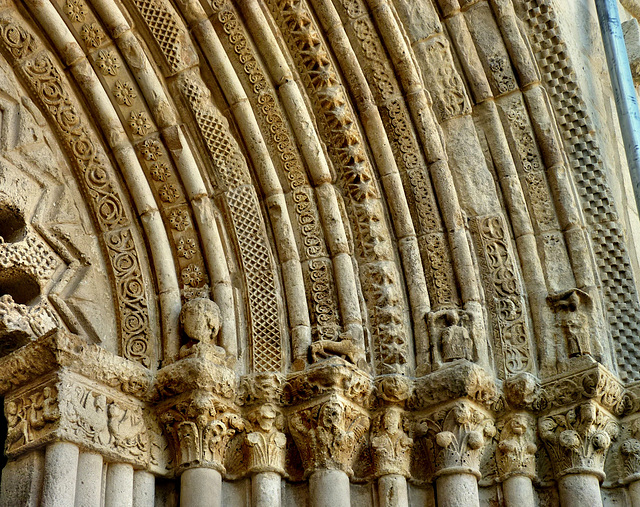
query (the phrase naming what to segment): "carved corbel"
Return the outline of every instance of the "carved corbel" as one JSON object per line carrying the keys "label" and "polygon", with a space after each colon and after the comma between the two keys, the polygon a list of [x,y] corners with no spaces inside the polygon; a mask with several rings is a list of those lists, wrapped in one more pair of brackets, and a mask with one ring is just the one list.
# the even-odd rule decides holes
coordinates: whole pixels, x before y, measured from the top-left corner
{"label": "carved corbel", "polygon": [[50,309],[42,303],[32,306],[15,303],[11,295],[6,294],[0,297],[0,358],[55,329],[58,325],[58,321]]}
{"label": "carved corbel", "polygon": [[539,429],[540,435],[549,453],[556,478],[572,473],[585,473],[595,475],[604,480],[604,462],[612,441],[616,439],[619,433],[619,427],[612,415],[590,400],[563,412],[546,416],[539,421]]}
{"label": "carved corbel", "polygon": [[410,477],[411,452],[414,440],[406,433],[406,422],[403,410],[396,406],[389,406],[375,420],[371,438],[371,445],[373,457],[375,476],[379,477],[392,474]]}
{"label": "carved corbel", "polygon": [[426,438],[426,445],[430,461],[434,464],[436,477],[443,474],[460,473],[469,473],[481,478],[480,467],[480,459],[485,446],[495,434],[496,430],[493,419],[487,412],[472,402],[460,400],[450,404],[418,420],[417,432]]}
{"label": "carved corbel", "polygon": [[523,475],[531,478],[535,477],[535,454],[537,450],[535,420],[531,415],[523,412],[508,414],[501,425],[498,444],[496,452],[496,460],[500,479],[503,481],[514,475]]}
{"label": "carved corbel", "polygon": [[292,435],[300,453],[305,470],[306,477],[317,470],[341,470],[351,476],[353,472],[352,467],[354,458],[365,442],[365,436],[369,428],[370,423],[367,414],[360,408],[334,395],[310,407],[295,412],[290,416],[289,425]]}

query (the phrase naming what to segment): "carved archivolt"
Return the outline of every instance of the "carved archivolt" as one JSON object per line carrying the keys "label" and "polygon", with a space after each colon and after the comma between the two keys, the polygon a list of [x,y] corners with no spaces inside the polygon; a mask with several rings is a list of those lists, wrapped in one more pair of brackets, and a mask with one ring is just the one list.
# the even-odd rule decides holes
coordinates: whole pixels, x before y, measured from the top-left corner
{"label": "carved archivolt", "polygon": [[225,479],[320,481],[327,469],[356,482],[376,481],[383,488],[441,488],[451,475],[493,491],[515,478],[543,491],[576,475],[597,477],[613,488],[638,479],[640,459],[636,387],[640,304],[622,223],[592,122],[552,0],[176,0],[0,0],[0,385],[8,427],[5,449],[11,460],[59,440],[172,480],[202,468]]}

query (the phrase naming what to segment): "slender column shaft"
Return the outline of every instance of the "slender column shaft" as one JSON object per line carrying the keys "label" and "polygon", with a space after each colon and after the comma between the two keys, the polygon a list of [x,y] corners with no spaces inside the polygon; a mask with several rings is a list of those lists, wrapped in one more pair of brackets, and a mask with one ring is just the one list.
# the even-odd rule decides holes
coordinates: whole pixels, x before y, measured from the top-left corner
{"label": "slender column shaft", "polygon": [[217,470],[206,468],[193,468],[185,471],[181,476],[180,507],[221,507],[222,503],[222,479],[221,475]]}
{"label": "slender column shaft", "polygon": [[106,480],[105,497],[105,507],[133,507],[133,477],[134,473],[132,465],[120,463],[108,464]]}
{"label": "slender column shaft", "polygon": [[380,507],[409,507],[408,496],[408,492],[406,480],[405,476],[394,474],[390,474],[379,477],[378,482],[378,497]]}
{"label": "slender column shaft", "polygon": [[66,442],[55,442],[47,445],[45,456],[45,464],[42,499],[42,507],[51,507],[70,506],[74,505],[79,451],[78,447],[74,444]]}
{"label": "slender column shaft", "polygon": [[522,475],[513,475],[503,482],[503,493],[506,507],[533,507],[536,505],[533,491],[532,482],[529,477]]}
{"label": "slender column shaft", "polygon": [[253,507],[280,507],[281,503],[281,477],[278,473],[272,472],[262,472],[254,475],[251,480],[252,488]]}
{"label": "slender column shaft", "polygon": [[321,470],[314,472],[309,478],[310,502],[311,507],[350,507],[350,486],[349,479],[346,473],[338,470]]}
{"label": "slender column shaft", "polygon": [[562,507],[581,507],[585,506],[596,507],[603,507],[598,477],[590,474],[570,474],[562,477],[558,482],[558,486],[560,498],[560,503]]}
{"label": "slender column shaft", "polygon": [[479,501],[477,479],[475,475],[464,473],[450,473],[438,477],[436,481],[437,503],[438,507],[479,507]]}
{"label": "slender column shaft", "polygon": [[102,487],[101,489],[103,464],[103,460],[100,454],[88,452],[80,452],[78,459],[78,470],[76,480],[75,507],[91,507],[100,505]]}
{"label": "slender column shaft", "polygon": [[640,480],[632,482],[628,485],[628,495],[630,499],[632,507],[640,507]]}
{"label": "slender column shaft", "polygon": [[41,500],[44,472],[44,452],[39,450],[35,450],[25,454],[14,460],[9,461],[2,470],[2,477],[0,481],[0,507],[13,507],[16,505],[27,507],[39,507],[41,504]]}
{"label": "slender column shaft", "polygon": [[133,484],[133,507],[154,507],[155,499],[155,478],[153,474],[143,470],[134,471]]}
{"label": "slender column shaft", "polygon": [[616,0],[595,0],[612,86],[614,94],[620,129],[623,140],[636,200],[636,204],[640,203],[640,113],[638,109],[638,103],[625,44]]}

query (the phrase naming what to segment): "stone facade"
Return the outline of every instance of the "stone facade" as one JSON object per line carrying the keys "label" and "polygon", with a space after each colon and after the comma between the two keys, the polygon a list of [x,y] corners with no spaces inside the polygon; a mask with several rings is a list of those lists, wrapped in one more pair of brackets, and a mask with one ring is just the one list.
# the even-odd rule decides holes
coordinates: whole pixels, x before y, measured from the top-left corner
{"label": "stone facade", "polygon": [[[640,304],[636,280],[640,231],[594,10],[586,0],[0,0],[0,386],[5,418],[0,506],[198,507],[203,506],[554,506],[640,505]],[[628,37],[636,36],[640,58],[639,1],[623,0],[621,7]]]}

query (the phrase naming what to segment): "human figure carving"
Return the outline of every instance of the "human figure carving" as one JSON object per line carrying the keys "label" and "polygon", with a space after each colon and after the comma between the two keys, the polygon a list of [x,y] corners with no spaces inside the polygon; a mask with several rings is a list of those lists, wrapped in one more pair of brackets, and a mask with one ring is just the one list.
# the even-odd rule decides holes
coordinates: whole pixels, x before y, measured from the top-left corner
{"label": "human figure carving", "polygon": [[558,314],[559,325],[561,326],[566,341],[567,353],[569,357],[575,357],[593,354],[588,314],[591,308],[591,300],[588,294],[578,289],[573,289],[568,291],[549,297],[549,301],[553,304]]}
{"label": "human figure carving", "polygon": [[444,362],[448,362],[460,359],[472,360],[473,342],[467,329],[459,324],[461,320],[456,312],[447,312],[445,317],[446,327],[442,332],[440,340],[441,341],[442,357]]}
{"label": "human figure carving", "polygon": [[195,351],[194,347],[200,344],[205,347],[211,346],[216,347],[217,338],[221,325],[220,310],[216,303],[206,298],[195,298],[185,303],[182,308],[180,315],[180,322],[184,334],[188,337],[189,341],[180,348],[180,358],[185,357],[194,353]]}
{"label": "human figure carving", "polygon": [[450,309],[431,313],[427,316],[430,329],[430,334],[432,338],[432,348],[433,360],[435,364],[452,362],[458,360],[464,360],[473,361],[475,354],[474,339],[468,329],[470,320],[469,316],[466,312]]}
{"label": "human figure carving", "polygon": [[381,418],[372,438],[371,443],[377,475],[396,474],[408,476],[410,464],[410,451],[414,441],[407,435],[402,426],[402,410],[398,407],[393,406],[388,408]]}

